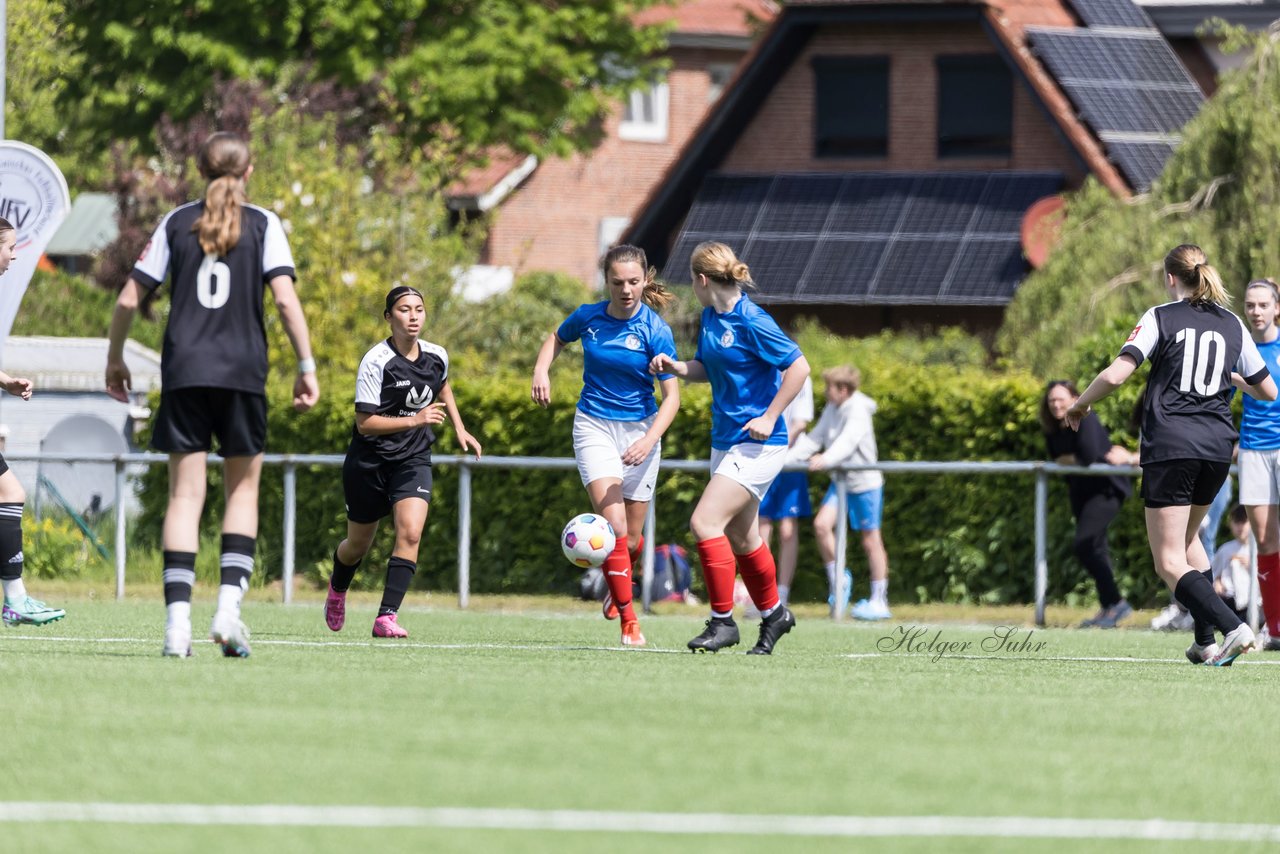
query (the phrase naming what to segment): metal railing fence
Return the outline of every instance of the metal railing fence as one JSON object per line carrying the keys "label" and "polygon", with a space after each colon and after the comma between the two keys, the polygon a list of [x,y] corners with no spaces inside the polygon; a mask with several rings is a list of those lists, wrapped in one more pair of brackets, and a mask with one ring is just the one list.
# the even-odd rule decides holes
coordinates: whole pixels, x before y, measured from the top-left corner
{"label": "metal railing fence", "polygon": [[[1034,479],[1034,580],[1036,625],[1044,626],[1048,576],[1046,551],[1048,481],[1051,476],[1072,475],[1100,476],[1141,474],[1138,467],[1099,465],[1087,467],[1062,465],[1043,461],[905,462],[882,461],[874,464],[843,466],[838,471],[880,471],[885,474],[914,474],[1031,475]],[[433,466],[459,466],[458,525],[458,607],[468,608],[470,593],[470,551],[472,471],[479,468],[576,470],[575,459],[515,456],[474,458],[457,455],[434,455]],[[127,513],[124,498],[128,491],[127,466],[141,464],[150,465],[168,463],[167,455],[152,453],[100,454],[6,453],[8,461],[111,464],[115,471],[115,558],[117,600],[124,598],[127,550],[118,546],[127,542]],[[344,455],[265,454],[264,465],[283,467],[283,540],[282,571],[283,602],[291,602],[295,566],[297,469],[301,466],[342,467]],[[651,500],[644,529],[645,541],[642,563],[642,598],[646,611],[651,603],[657,502]],[[839,524],[837,530],[834,601],[841,601],[848,536],[848,525]],[[709,462],[692,460],[662,460],[662,471],[708,472]],[[842,480],[837,478],[837,519],[845,520],[847,512],[847,491]],[[221,457],[210,454],[209,464],[221,464]],[[833,619],[842,620],[841,609],[833,609]],[[796,465],[787,470],[807,471],[807,467]]]}

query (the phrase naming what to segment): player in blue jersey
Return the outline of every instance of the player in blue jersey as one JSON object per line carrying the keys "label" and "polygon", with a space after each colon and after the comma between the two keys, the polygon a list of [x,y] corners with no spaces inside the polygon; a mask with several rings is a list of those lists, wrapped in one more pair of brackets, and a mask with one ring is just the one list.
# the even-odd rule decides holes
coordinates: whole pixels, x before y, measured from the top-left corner
{"label": "player in blue jersey", "polygon": [[[1223,306],[1229,302],[1219,275],[1196,245],[1179,245],[1164,258],[1165,284],[1172,301],[1146,311],[1116,357],[1067,410],[1064,418],[1077,430],[1095,403],[1127,380],[1144,360],[1150,360],[1151,368],[1144,397],[1140,455],[1147,530],[1156,572],[1195,619],[1195,643],[1185,652],[1192,663],[1225,666],[1256,646],[1255,634],[1214,591],[1210,563],[1198,536],[1200,524],[1227,475],[1237,434],[1230,409],[1233,381],[1253,397],[1276,400],[1276,384],[1240,318]],[[1224,634],[1222,644],[1216,642],[1215,628]]]}
{"label": "player in blue jersey", "polygon": [[[1280,402],[1259,401],[1244,395],[1238,459],[1241,504],[1245,505],[1257,544],[1257,572],[1265,619],[1266,632],[1263,647],[1270,650],[1280,649]],[[1280,331],[1275,324],[1280,310],[1280,288],[1271,278],[1249,281],[1245,294],[1245,313],[1252,337],[1262,358],[1273,376],[1280,376]]]}
{"label": "player in blue jersey", "polygon": [[749,653],[770,655],[778,639],[796,625],[793,615],[780,599],[776,582],[776,566],[768,545],[758,534],[759,503],[784,464],[788,448],[787,426],[781,415],[801,389],[811,370],[801,350],[743,290],[753,286],[749,269],[724,243],[706,242],[697,246],[690,257],[693,291],[704,307],[695,359],[683,363],[668,355],[655,356],[650,370],[659,374],[670,372],[690,382],[710,382],[712,389],[712,476],[691,518],[712,611],[703,633],[687,643],[691,650],[713,652],[739,642],[739,631],[732,617],[735,565],[762,619],[759,640]]}
{"label": "player in blue jersey", "polygon": [[437,436],[432,428],[450,418],[459,447],[480,457],[481,445],[465,428],[449,382],[449,356],[443,347],[419,338],[426,315],[420,291],[402,284],[386,294],[384,314],[391,335],[365,353],[357,373],[354,404],[355,419],[343,470],[343,489],[348,521],[347,534],[334,551],[331,581],[325,604],[326,624],[335,632],[344,627],[346,594],[362,559],[369,551],[382,518],[392,516],[395,542],[386,570],[383,596],[371,631],[374,638],[405,638],[409,632],[398,623],[398,613],[416,571],[421,537],[427,519],[433,486],[431,450]]}
{"label": "player in blue jersey", "polygon": [[642,647],[646,642],[632,604],[632,572],[643,547],[642,530],[657,479],[662,437],[679,409],[679,385],[671,373],[661,372],[657,377],[662,396],[661,406],[655,400],[650,362],[660,355],[674,360],[676,353],[672,331],[656,310],[668,305],[675,297],[658,283],[642,248],[621,244],[610,249],[601,261],[609,299],[580,306],[546,339],[538,355],[532,377],[531,396],[542,407],[551,403],[550,365],[568,343],[581,340],[584,354],[583,385],[574,419],[573,442],[579,473],[595,511],[611,524],[617,537],[613,552],[605,559],[603,570],[609,590],[603,606],[606,619],[621,618],[621,644]]}
{"label": "player in blue jersey", "polygon": [[230,133],[214,133],[202,146],[198,161],[200,172],[209,182],[204,199],[180,206],[163,217],[121,291],[110,325],[106,385],[109,395],[126,402],[131,379],[122,350],[140,300],[169,281],[170,301],[162,353],[162,390],[151,445],[169,455],[169,496],[162,533],[164,594],[168,613],[163,654],[182,658],[191,654],[190,610],[200,519],[206,496],[206,458],[215,436],[224,462],[225,505],[221,553],[221,585],[210,636],[229,658],[249,656],[248,632],[240,618],[240,605],[253,568],[257,534],[259,482],[267,427],[265,386],[268,368],[263,308],[264,290],[268,287],[299,362],[293,404],[298,412],[314,407],[319,391],[305,317],[296,291],[294,262],[279,216],[245,201],[245,183],[252,171],[247,144]]}
{"label": "player in blue jersey", "polygon": [[[22,624],[42,625],[64,618],[64,609],[49,606],[28,595],[23,578],[23,539],[21,523],[26,495],[21,483],[0,455],[0,587],[2,591],[0,613],[3,623],[10,626]],[[16,256],[17,230],[7,219],[0,218],[0,275],[5,273]],[[12,377],[0,370],[0,388],[23,400],[30,400],[33,390],[32,380],[22,377]]]}

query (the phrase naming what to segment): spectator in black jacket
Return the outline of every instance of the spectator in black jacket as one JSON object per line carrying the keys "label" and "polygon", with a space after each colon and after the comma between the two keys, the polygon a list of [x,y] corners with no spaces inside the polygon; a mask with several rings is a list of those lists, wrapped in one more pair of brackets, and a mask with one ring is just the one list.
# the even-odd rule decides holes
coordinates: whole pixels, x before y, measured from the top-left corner
{"label": "spectator in black jacket", "polygon": [[[1132,613],[1132,608],[1121,595],[1115,581],[1107,540],[1107,527],[1118,514],[1125,498],[1131,494],[1131,485],[1125,476],[1066,476],[1073,515],[1077,523],[1074,542],[1074,552],[1080,562],[1095,580],[1100,604],[1099,613],[1082,623],[1081,627],[1114,628],[1118,622]],[[1049,457],[1058,464],[1087,466],[1105,462],[1112,445],[1108,432],[1095,413],[1089,413],[1082,422],[1078,431],[1073,431],[1065,419],[1066,412],[1079,396],[1076,386],[1070,381],[1056,380],[1048,383],[1041,403],[1039,417],[1046,439]]]}

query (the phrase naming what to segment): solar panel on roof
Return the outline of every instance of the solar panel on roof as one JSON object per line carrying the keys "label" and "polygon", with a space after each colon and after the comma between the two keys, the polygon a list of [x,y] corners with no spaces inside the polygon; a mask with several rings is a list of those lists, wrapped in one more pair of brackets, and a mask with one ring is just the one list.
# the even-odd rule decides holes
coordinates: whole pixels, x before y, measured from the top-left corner
{"label": "solar panel on roof", "polygon": [[1111,142],[1106,146],[1111,159],[1135,188],[1145,191],[1162,172],[1174,148],[1173,143],[1149,142]]}
{"label": "solar panel on roof", "polygon": [[1084,23],[1090,27],[1154,28],[1154,24],[1145,11],[1129,0],[1069,0],[1070,4]]}
{"label": "solar panel on roof", "polygon": [[[1084,120],[1105,143],[1109,156],[1135,189],[1145,190],[1162,169],[1183,127],[1196,115],[1203,104],[1203,94],[1163,37],[1155,29],[1148,34],[1077,29],[1028,28],[1027,32],[1033,49],[1053,74]],[[1121,144],[1141,147],[1117,149]]]}
{"label": "solar panel on roof", "polygon": [[1033,202],[1062,188],[1062,177],[1054,173],[857,173],[773,176],[747,234],[737,229],[748,217],[738,202],[759,178],[718,174],[707,180],[695,200],[663,273],[668,282],[688,282],[689,252],[702,240],[721,240],[730,244],[751,267],[763,302],[791,302],[1000,304],[1007,302],[1025,270],[1018,234],[1022,216]]}

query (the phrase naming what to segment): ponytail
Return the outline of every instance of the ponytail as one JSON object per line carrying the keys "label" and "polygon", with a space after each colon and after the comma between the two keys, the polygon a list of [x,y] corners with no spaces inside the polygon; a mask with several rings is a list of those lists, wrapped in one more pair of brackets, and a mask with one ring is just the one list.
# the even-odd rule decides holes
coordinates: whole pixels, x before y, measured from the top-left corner
{"label": "ponytail", "polygon": [[209,182],[205,196],[204,210],[191,229],[197,233],[201,248],[208,255],[225,256],[237,245],[241,232],[241,208],[246,203],[245,176],[249,166],[249,153],[247,145],[238,137],[229,133],[219,132],[210,136],[203,145],[199,154],[198,165],[201,173]]}
{"label": "ponytail", "polygon": [[1220,275],[1216,269],[1207,263],[1207,257],[1200,247],[1190,244],[1183,244],[1171,250],[1164,260],[1164,268],[1166,273],[1175,277],[1190,293],[1189,302],[1202,304],[1211,303],[1223,306],[1230,306],[1230,299]]}
{"label": "ponytail", "polygon": [[709,241],[698,244],[693,251],[690,262],[692,271],[720,284],[749,288],[755,288],[748,265],[739,260],[732,249],[724,243]]}

